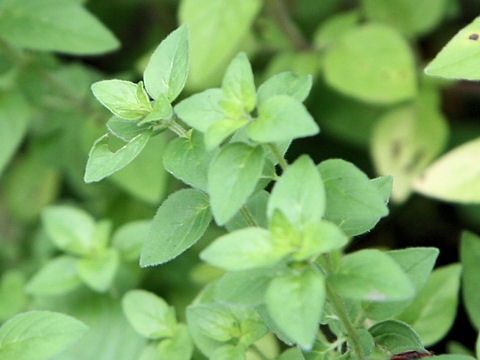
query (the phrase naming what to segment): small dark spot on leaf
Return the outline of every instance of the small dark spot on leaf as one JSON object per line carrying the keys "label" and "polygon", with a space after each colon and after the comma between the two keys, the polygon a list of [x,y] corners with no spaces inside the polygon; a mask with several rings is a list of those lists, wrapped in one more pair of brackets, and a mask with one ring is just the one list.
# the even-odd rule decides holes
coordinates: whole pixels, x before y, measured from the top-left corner
{"label": "small dark spot on leaf", "polygon": [[471,40],[475,40],[475,41],[479,39],[479,35],[476,33],[474,33],[470,35],[469,38]]}

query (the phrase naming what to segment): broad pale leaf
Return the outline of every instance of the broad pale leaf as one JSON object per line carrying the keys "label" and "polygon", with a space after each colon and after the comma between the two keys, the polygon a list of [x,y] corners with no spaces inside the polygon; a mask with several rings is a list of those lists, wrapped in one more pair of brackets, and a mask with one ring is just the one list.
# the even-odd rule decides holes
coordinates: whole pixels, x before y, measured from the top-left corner
{"label": "broad pale leaf", "polygon": [[44,360],[61,351],[80,338],[89,329],[83,323],[69,316],[63,314],[46,311],[30,311],[32,312],[23,313],[16,316],[3,324],[0,330],[0,358],[3,360]]}
{"label": "broad pale leaf", "polygon": [[409,99],[415,96],[417,90],[415,66],[413,53],[407,41],[394,29],[385,25],[371,23],[351,30],[341,37],[335,47],[326,54],[324,62],[325,78],[328,85],[345,94],[367,102],[389,104]]}
{"label": "broad pale leaf", "polygon": [[113,135],[126,142],[128,142],[148,129],[148,125],[139,126],[137,122],[125,119],[120,118],[115,116],[113,116],[107,121],[106,125],[109,132]]}
{"label": "broad pale leaf", "polygon": [[146,131],[133,138],[119,149],[115,151],[111,150],[108,143],[108,134],[101,137],[94,143],[90,151],[84,177],[84,181],[88,183],[97,182],[111,175],[125,167],[137,157],[146,145],[151,135],[151,131]]}
{"label": "broad pale leaf", "polygon": [[129,120],[134,120],[138,119],[152,111],[148,96],[145,91],[141,82],[137,84],[127,81],[114,79],[112,80],[105,80],[94,83],[91,87],[93,93],[97,100],[115,115],[121,118]]}
{"label": "broad pale leaf", "polygon": [[180,360],[190,360],[194,349],[192,341],[189,334],[188,329],[185,325],[179,324],[176,328],[174,334],[172,338],[162,340],[158,345],[156,351],[157,355],[159,359]]}
{"label": "broad pale leaf", "polygon": [[267,210],[269,218],[272,218],[274,211],[277,209],[282,212],[291,223],[301,227],[309,223],[320,221],[325,214],[326,202],[326,198],[324,186],[321,177],[312,160],[308,156],[303,155],[294,162],[282,175],[280,179],[276,182],[269,200]]}
{"label": "broad pale leaf", "polygon": [[426,67],[425,72],[427,75],[443,77],[449,79],[480,80],[480,68],[476,60],[480,52],[478,45],[480,41],[480,17],[477,17],[473,22],[458,32]]}
{"label": "broad pale leaf", "polygon": [[291,72],[284,72],[270,78],[261,85],[258,90],[257,95],[258,104],[260,105],[270,98],[280,95],[287,95],[301,102],[302,102],[307,98],[312,86],[312,75],[305,76],[301,76]]}
{"label": "broad pale leaf", "polygon": [[307,269],[301,274],[291,274],[275,278],[270,284],[266,293],[266,302],[268,310],[273,320],[285,334],[304,349],[308,350],[312,348],[314,342],[322,312],[325,299],[325,286],[324,279],[320,273],[312,269]]}
{"label": "broad pale leaf", "polygon": [[269,98],[259,106],[258,112],[259,116],[253,122],[248,125],[247,132],[251,139],[261,143],[289,141],[298,138],[315,135],[319,132],[318,126],[303,104],[292,97],[285,95],[278,95]]}
{"label": "broad pale leaf", "polygon": [[92,289],[99,292],[106,292],[110,287],[116,274],[119,264],[119,256],[118,249],[106,249],[99,253],[93,254],[78,260],[77,265],[78,275],[85,284]]}
{"label": "broad pale leaf", "polygon": [[159,208],[153,220],[152,225],[141,252],[140,263],[142,267],[157,265],[168,261],[176,257],[196,243],[205,232],[211,220],[208,198],[205,194],[197,190],[191,189],[185,189],[176,192],[168,197]]}
{"label": "broad pale leaf", "polygon": [[409,325],[397,320],[387,320],[385,321],[379,322],[372,326],[368,330],[374,338],[375,343],[394,354],[410,351],[427,352],[423,346],[420,336]]}
{"label": "broad pale leaf", "polygon": [[232,61],[226,71],[222,84],[222,90],[227,101],[232,101],[239,104],[240,109],[249,112],[255,108],[256,102],[256,89],[252,69],[250,63],[246,54],[242,52],[237,55]]}
{"label": "broad pale leaf", "polygon": [[21,2],[14,0],[5,0],[0,3],[1,18],[0,23],[0,36],[9,42],[17,46],[37,50],[52,51],[80,55],[99,54],[114,50],[118,47],[119,43],[115,36],[81,5],[72,0],[26,0]]}
{"label": "broad pale leaf", "polygon": [[161,95],[165,95],[171,103],[176,99],[182,90],[186,82],[189,70],[189,35],[187,25],[183,25],[168,35],[159,45],[152,55],[144,72],[144,82],[148,93],[152,98],[156,99]]}
{"label": "broad pale leaf", "polygon": [[138,261],[141,253],[141,249],[150,229],[151,224],[151,220],[141,220],[137,221],[129,222],[123,225],[113,234],[112,245],[119,250],[121,258],[126,261]]}
{"label": "broad pale leaf", "polygon": [[480,202],[480,162],[478,161],[480,154],[480,139],[475,139],[456,148],[441,157],[426,169],[426,170],[417,180],[414,185],[415,190],[424,195],[442,200],[455,202],[468,203],[476,203]]}
{"label": "broad pale leaf", "polygon": [[152,293],[144,290],[131,290],[124,295],[122,302],[123,310],[131,326],[140,334],[150,339],[158,339],[166,337],[171,337],[174,333],[176,322],[174,309],[170,307],[163,299]]}
{"label": "broad pale leaf", "polygon": [[210,196],[212,211],[217,224],[223,225],[235,215],[240,208],[244,205],[248,198],[253,192],[261,174],[264,166],[264,155],[261,146],[253,147],[243,143],[233,143],[224,146],[212,161],[209,168],[208,175],[208,192]]}

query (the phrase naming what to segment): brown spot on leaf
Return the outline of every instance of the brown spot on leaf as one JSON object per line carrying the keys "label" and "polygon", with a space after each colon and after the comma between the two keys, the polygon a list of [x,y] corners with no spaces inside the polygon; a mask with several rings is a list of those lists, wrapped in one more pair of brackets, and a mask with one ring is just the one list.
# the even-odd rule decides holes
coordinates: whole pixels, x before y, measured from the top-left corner
{"label": "brown spot on leaf", "polygon": [[470,35],[469,38],[470,40],[474,40],[475,41],[479,39],[479,34],[475,33],[474,33]]}

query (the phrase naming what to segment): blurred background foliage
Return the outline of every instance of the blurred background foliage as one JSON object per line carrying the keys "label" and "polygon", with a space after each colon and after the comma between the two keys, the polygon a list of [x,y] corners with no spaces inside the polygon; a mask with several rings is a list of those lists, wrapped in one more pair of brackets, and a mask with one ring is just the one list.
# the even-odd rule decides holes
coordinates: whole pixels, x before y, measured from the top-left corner
{"label": "blurred background foliage", "polygon": [[[31,34],[21,37],[1,11],[16,5],[14,0],[0,0],[0,274],[0,322],[20,311],[33,308],[47,308],[66,311],[86,320],[94,329],[86,340],[92,353],[79,355],[83,343],[58,359],[131,359],[142,344],[125,323],[115,293],[99,297],[85,288],[60,297],[30,297],[24,291],[24,284],[36,270],[56,253],[41,227],[40,212],[49,204],[73,204],[86,210],[97,219],[111,219],[114,231],[135,220],[151,219],[162,200],[181,184],[162,169],[162,152],[170,134],[158,135],[132,164],[103,182],[87,185],[82,180],[88,152],[93,141],[104,133],[108,114],[94,99],[90,91],[91,82],[106,78],[118,78],[138,81],[151,52],[166,35],[181,23],[189,23],[191,33],[191,74],[182,98],[205,88],[219,85],[227,64],[241,50],[246,51],[252,61],[257,85],[273,74],[287,70],[314,76],[314,87],[306,105],[322,129],[318,136],[294,142],[286,157],[293,161],[300,153],[309,153],[316,162],[332,157],[350,160],[371,176],[392,174],[395,178],[391,215],[380,223],[374,231],[355,239],[351,249],[368,247],[397,248],[412,246],[433,246],[441,249],[438,265],[458,261],[459,230],[466,228],[480,233],[480,205],[450,204],[416,194],[412,189],[414,181],[433,160],[450,149],[480,136],[480,84],[470,82],[448,82],[424,77],[423,69],[456,32],[473,20],[480,12],[480,3],[472,0],[146,0],[78,0],[119,38],[120,48],[108,34],[94,45],[75,43],[45,45],[46,39],[34,40],[38,29],[32,25]],[[155,291],[182,311],[205,282],[216,276],[207,266],[198,263],[198,250],[222,230],[212,227],[206,237],[190,251],[168,264],[154,269],[140,269],[134,261],[124,261],[116,277],[116,291],[138,286]],[[449,349],[473,348],[476,336],[461,308],[456,323],[448,338],[437,346],[439,352]]]}

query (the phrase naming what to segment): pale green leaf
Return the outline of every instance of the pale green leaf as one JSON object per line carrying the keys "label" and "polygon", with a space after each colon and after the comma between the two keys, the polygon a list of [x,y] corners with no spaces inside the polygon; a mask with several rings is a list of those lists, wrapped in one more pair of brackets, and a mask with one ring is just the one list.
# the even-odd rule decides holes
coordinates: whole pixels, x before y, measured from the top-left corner
{"label": "pale green leaf", "polygon": [[320,273],[312,269],[307,269],[301,274],[292,274],[275,278],[270,284],[266,293],[266,302],[268,310],[273,320],[288,337],[301,346],[304,350],[308,350],[312,348],[314,342],[322,312],[325,299],[325,286],[324,279]]}
{"label": "pale green leaf", "polygon": [[204,139],[201,133],[194,131],[187,137],[178,137],[169,142],[163,155],[163,164],[166,170],[176,177],[187,184],[204,191],[207,191],[207,181],[208,167],[214,155],[205,148]]}
{"label": "pale green leaf", "polygon": [[276,249],[274,240],[272,238],[269,231],[262,228],[248,227],[222,236],[217,239],[200,254],[201,259],[212,265],[231,271],[244,270],[252,268],[269,266],[279,261],[286,253],[284,249]]}
{"label": "pale green leaf", "polygon": [[150,292],[143,290],[131,290],[124,295],[122,302],[123,310],[131,326],[139,333],[149,339],[158,339],[173,336],[176,324],[175,313],[174,309],[170,307],[162,298]]}
{"label": "pale green leaf", "polygon": [[161,341],[156,348],[159,359],[178,360],[190,360],[194,349],[192,341],[189,334],[188,329],[185,325],[181,324],[176,327],[175,332],[172,338],[166,339]]}
{"label": "pale green leaf", "polygon": [[113,116],[107,121],[106,125],[109,132],[113,135],[126,142],[128,142],[137,136],[141,134],[147,130],[149,126],[147,125],[139,126],[137,122],[125,119],[120,118],[115,116]]}
{"label": "pale green leaf", "polygon": [[137,125],[142,125],[161,120],[167,120],[171,118],[173,114],[173,109],[171,104],[169,100],[166,95],[160,94],[153,104],[153,108],[151,112],[141,120],[139,122]]}
{"label": "pale green leaf", "polygon": [[77,261],[74,257],[68,256],[60,256],[46,263],[28,282],[25,289],[27,293],[37,296],[55,296],[64,294],[78,287],[81,283],[76,267]]}
{"label": "pale green leaf", "polygon": [[438,25],[447,12],[448,4],[448,0],[425,0],[421,1],[413,0],[363,0],[362,2],[366,17],[371,20],[377,22],[383,22],[394,26],[406,34],[412,36],[422,35],[431,31]]}
{"label": "pale green leaf", "polygon": [[415,103],[391,110],[378,120],[373,129],[371,143],[371,152],[377,172],[382,175],[390,175],[394,176],[392,199],[399,202],[405,201],[411,191],[415,180],[435,157],[441,152],[446,144],[448,135],[448,126],[446,120],[441,112],[439,94],[436,90],[428,89],[422,89]]}
{"label": "pale green leaf", "polygon": [[182,101],[174,107],[174,111],[180,119],[193,128],[202,132],[206,132],[211,125],[226,118],[222,108],[221,109],[220,102],[224,99],[222,89],[209,89],[194,95]]}
{"label": "pale green leaf", "polygon": [[222,90],[224,95],[227,100],[232,101],[238,104],[243,111],[250,112],[255,108],[256,102],[256,89],[252,69],[250,63],[246,54],[242,52],[237,55],[232,61],[226,71],[222,84]]}
{"label": "pale green leaf", "polygon": [[191,324],[200,329],[204,335],[214,340],[222,342],[228,341],[235,337],[237,330],[237,322],[234,316],[230,313],[226,307],[218,304],[201,304],[199,305],[189,306],[187,310],[187,317],[190,328]]}
{"label": "pale green leaf", "polygon": [[272,191],[267,207],[268,215],[271,218],[276,209],[282,212],[292,224],[301,227],[312,222],[317,222],[321,220],[325,213],[326,201],[325,190],[323,184],[322,179],[313,162],[308,156],[304,155],[299,158],[291,165],[287,169],[276,183]]}
{"label": "pale green leaf", "polygon": [[36,50],[53,51],[78,55],[101,54],[115,49],[120,46],[115,36],[81,5],[71,0],[26,0],[21,2],[14,0],[5,0],[0,3],[0,36],[9,42],[17,46]]}
{"label": "pale green leaf", "polygon": [[426,169],[426,170],[417,180],[414,185],[415,190],[424,195],[446,201],[466,203],[475,203],[480,202],[480,163],[478,159],[480,155],[480,139],[476,139],[455,148],[441,157]]}
{"label": "pale green leaf", "polygon": [[159,208],[153,220],[151,228],[143,246],[140,259],[140,265],[143,267],[161,264],[176,257],[196,243],[206,230],[211,220],[208,198],[205,194],[199,191],[191,189],[185,189],[176,192],[168,197]]}
{"label": "pale green leaf", "polygon": [[112,245],[119,250],[121,258],[126,261],[138,261],[140,256],[141,250],[143,243],[147,236],[151,225],[151,220],[140,220],[138,221],[128,222],[117,229],[113,236]]}
{"label": "pale green leaf", "polygon": [[318,167],[324,182],[326,193],[326,219],[331,221],[338,225],[347,235],[352,236],[359,235],[373,228],[380,219],[388,214],[388,209],[385,204],[384,199],[375,185],[370,181],[366,175],[353,164],[343,160],[337,159],[331,159],[320,163]]}
{"label": "pale green leaf", "polygon": [[459,263],[439,268],[435,270],[425,286],[416,297],[413,302],[398,318],[412,326],[421,337],[426,347],[430,346],[442,339],[447,334],[455,319],[457,309],[461,267]]}
{"label": "pale green leaf", "polygon": [[99,292],[106,292],[110,287],[116,274],[119,264],[119,254],[117,249],[106,249],[99,253],[93,254],[78,260],[77,267],[78,275],[85,284],[92,289]]}
{"label": "pale green leaf", "polygon": [[21,142],[26,132],[29,119],[29,109],[28,105],[20,94],[14,91],[6,92],[1,91],[0,94],[0,175]]}
{"label": "pale green leaf", "polygon": [[437,76],[450,79],[480,80],[480,68],[476,60],[480,52],[478,45],[480,38],[480,17],[477,17],[474,21],[465,27],[457,33],[437,55],[428,65],[425,69],[425,74],[433,76]]}
{"label": "pale green leaf", "polygon": [[479,290],[480,278],[480,238],[474,234],[469,232],[463,232],[461,240],[460,253],[460,257],[463,269],[462,276],[462,288],[464,303],[468,314],[471,321],[478,330],[480,327],[480,294]]}
{"label": "pale green leaf", "polygon": [[255,141],[262,143],[275,142],[281,142],[303,137],[315,135],[319,132],[318,126],[303,104],[292,97],[285,95],[280,95],[269,98],[259,106],[258,113],[258,118],[248,125],[247,131],[249,136]]}
{"label": "pale green leaf", "polygon": [[358,26],[360,21],[361,15],[358,10],[349,10],[351,11],[341,12],[331,16],[323,22],[320,25],[315,32],[313,41],[315,49],[323,50],[333,46],[344,34]]}
{"label": "pale green leaf", "polygon": [[[245,206],[249,213],[253,218],[256,223],[261,227],[268,228],[268,221],[266,213],[268,199],[270,194],[267,191],[263,190],[257,192],[249,198]],[[250,226],[249,222],[245,218],[240,211],[225,225],[228,231],[231,232],[238,229],[243,228]]]}
{"label": "pale green leaf", "polygon": [[415,96],[417,90],[415,66],[413,53],[407,41],[395,30],[385,25],[371,23],[352,29],[340,38],[337,44],[326,54],[324,62],[325,79],[328,84],[340,92],[367,102],[389,104],[409,99]]}
{"label": "pale green leaf", "polygon": [[93,250],[94,244],[95,221],[89,214],[84,211],[74,207],[66,205],[57,205],[46,208],[42,214],[42,222],[47,234],[58,249],[78,255],[87,255]]}
{"label": "pale green leaf", "polygon": [[99,181],[111,175],[125,167],[139,155],[146,145],[151,136],[151,132],[147,131],[136,136],[116,151],[111,150],[108,143],[108,134],[105,135],[96,140],[90,151],[84,177],[84,181],[88,183]]}
{"label": "pale green leaf", "polygon": [[0,281],[0,322],[4,322],[16,314],[22,311],[29,300],[25,292],[25,284],[26,280],[24,274],[18,270],[8,270],[3,272]]}
{"label": "pale green leaf", "polygon": [[291,72],[284,72],[270,78],[261,85],[258,90],[257,95],[258,104],[260,105],[270,98],[280,95],[287,95],[301,102],[302,102],[307,98],[312,86],[312,75],[305,76],[301,76]]}
{"label": "pale green leaf", "polygon": [[191,86],[195,88],[205,87],[212,84],[212,78],[218,73],[222,73],[228,62],[237,50],[241,42],[245,38],[256,15],[262,6],[262,2],[258,0],[230,0],[226,2],[222,0],[204,0],[200,2],[196,0],[181,0],[179,14],[180,22],[188,24],[191,32],[191,53],[192,57],[190,81]]}
{"label": "pale green leaf", "polygon": [[338,271],[330,276],[328,280],[332,287],[340,295],[352,299],[382,302],[387,301],[394,301],[407,300],[411,298],[415,295],[415,290],[412,283],[406,274],[402,269],[390,256],[377,250],[370,249],[355,252],[345,256],[341,259]]}
{"label": "pale green leaf", "polygon": [[177,98],[185,85],[189,70],[189,35],[187,26],[183,25],[171,33],[161,42],[152,55],[144,72],[144,80],[147,91],[152,98],[157,99],[160,95],[164,95],[172,102]]}
{"label": "pale green leaf", "polygon": [[264,164],[264,155],[261,146],[252,147],[243,143],[233,143],[224,146],[211,162],[208,173],[208,192],[210,196],[212,211],[217,224],[223,225],[235,215],[240,208],[244,205],[248,198],[253,192],[262,172]]}
{"label": "pale green leaf", "polygon": [[128,81],[113,79],[115,80],[104,80],[94,83],[91,87],[93,93],[97,100],[115,115],[121,118],[129,120],[134,120],[138,119],[152,111],[148,96],[145,91],[141,82],[137,84]]}
{"label": "pale green leaf", "polygon": [[33,311],[25,313],[21,313],[3,324],[0,330],[0,358],[3,360],[45,360],[67,347],[80,338],[89,329],[83,323],[69,316],[63,314],[46,311]]}
{"label": "pale green leaf", "polygon": [[215,350],[215,351],[210,358],[210,360],[244,360],[246,359],[245,352],[242,348],[234,346],[235,345],[225,345]]}
{"label": "pale green leaf", "polygon": [[237,130],[244,126],[247,122],[247,120],[243,119],[225,118],[209,126],[205,134],[205,142],[206,146],[209,151],[214,149],[220,145],[227,137],[231,135]]}

